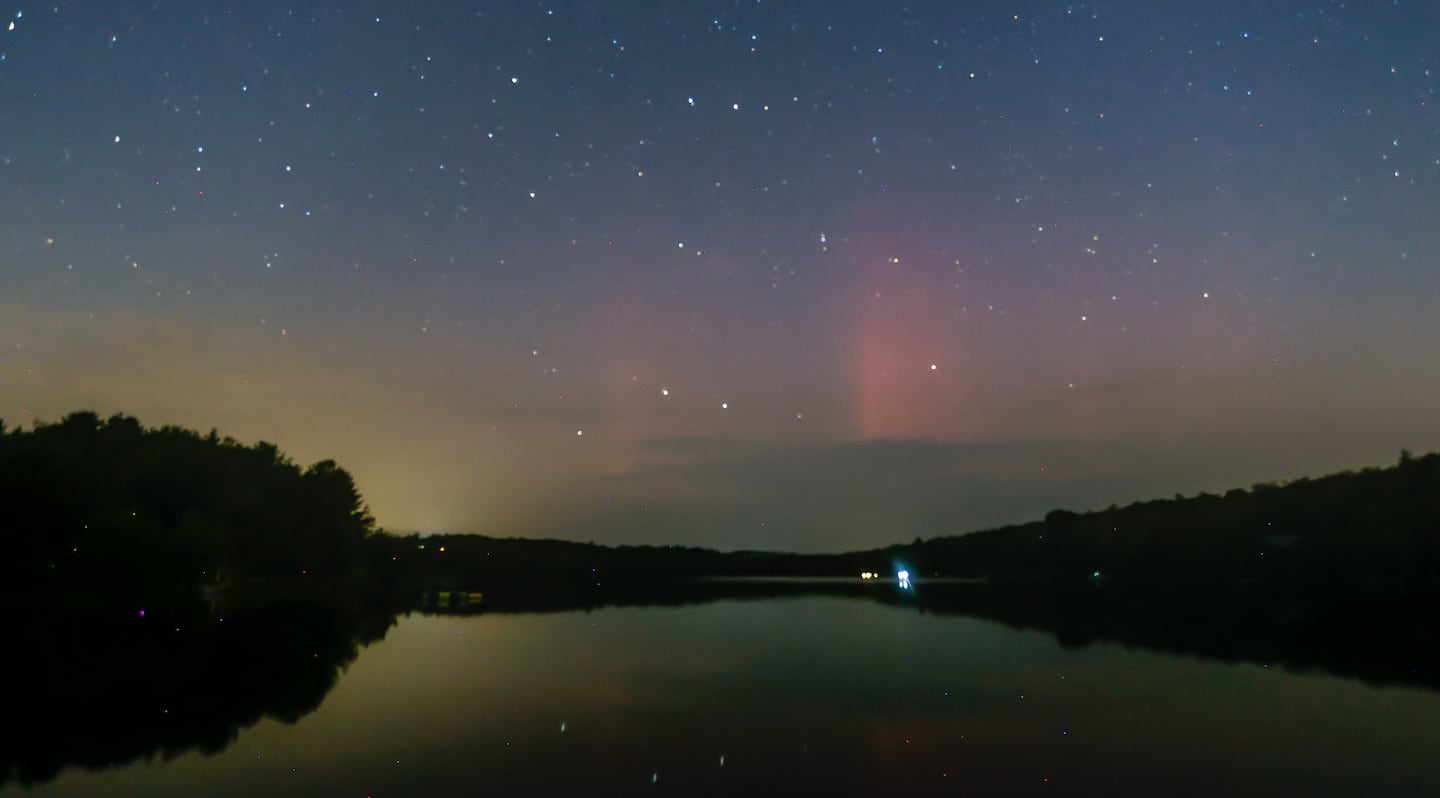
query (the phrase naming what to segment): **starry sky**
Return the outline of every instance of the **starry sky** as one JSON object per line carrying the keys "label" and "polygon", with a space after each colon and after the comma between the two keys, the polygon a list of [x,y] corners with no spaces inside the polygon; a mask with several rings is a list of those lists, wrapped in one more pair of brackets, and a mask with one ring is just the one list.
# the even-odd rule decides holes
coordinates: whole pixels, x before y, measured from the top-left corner
{"label": "starry sky", "polygon": [[1401,448],[1440,449],[1440,5],[1423,2],[714,2],[53,2],[0,2],[0,419],[20,427],[82,408],[275,443],[302,464],[333,457],[348,470],[387,529],[813,551],[845,550],[1032,519],[1057,506],[1083,509],[1393,462]]}

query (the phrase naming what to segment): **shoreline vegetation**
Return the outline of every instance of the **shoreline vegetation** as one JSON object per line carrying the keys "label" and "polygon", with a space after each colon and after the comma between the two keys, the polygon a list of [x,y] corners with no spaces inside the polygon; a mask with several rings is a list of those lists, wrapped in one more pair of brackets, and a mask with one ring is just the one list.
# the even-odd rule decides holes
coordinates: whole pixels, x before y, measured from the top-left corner
{"label": "shoreline vegetation", "polygon": [[[98,768],[149,756],[218,750],[263,716],[293,721],[314,709],[363,646],[381,640],[400,614],[545,612],[820,596],[876,601],[938,615],[965,615],[1050,633],[1065,647],[1106,643],[1440,690],[1440,454],[1402,455],[1394,466],[1078,513],[1058,509],[1031,523],[845,553],[813,555],[658,546],[615,546],[468,535],[400,536],[378,529],[350,475],[331,460],[301,468],[268,442],[251,445],[175,427],[146,428],[129,416],[79,412],[29,430],[0,429],[0,507],[4,507],[1,618],[23,683],[0,707],[16,728],[42,729],[0,758],[0,784],[43,782],[69,763]],[[901,568],[914,576],[910,590],[896,584]]]}
{"label": "shoreline vegetation", "polygon": [[570,541],[459,535],[396,535],[378,529],[349,473],[329,459],[301,468],[269,442],[249,445],[172,426],[147,429],[130,416],[76,412],[55,423],[8,431],[0,421],[0,494],[7,516],[1,582],[13,596],[47,595],[50,609],[132,612],[189,601],[197,592],[213,603],[264,603],[283,598],[404,605],[429,592],[476,591],[506,605],[545,604],[545,596],[587,594],[720,577],[855,577],[867,571],[885,581],[904,568],[920,582],[944,578],[1039,591],[1169,594],[1345,593],[1353,598],[1427,595],[1440,588],[1440,454],[1402,455],[1395,465],[1210,494],[1145,501],[1082,514],[1058,508],[1035,522],[836,554],[716,550],[683,546],[608,546]]}
{"label": "shoreline vegetation", "polygon": [[345,588],[414,593],[468,589],[505,593],[528,584],[674,581],[708,577],[852,577],[868,571],[887,578],[903,567],[919,578],[960,578],[997,586],[1125,591],[1327,589],[1381,596],[1430,591],[1440,585],[1440,454],[1402,455],[1394,466],[1146,502],[1082,513],[1058,509],[1033,522],[846,553],[727,552],[684,546],[608,546],[570,541],[461,535],[397,535],[378,529],[349,473],[329,459],[301,468],[270,443],[244,444],[172,426],[147,429],[132,417],[79,412],[29,430],[0,430],[0,494],[7,512],[3,582],[11,593],[41,590],[77,601],[154,603],[201,588],[208,594],[329,594]]}

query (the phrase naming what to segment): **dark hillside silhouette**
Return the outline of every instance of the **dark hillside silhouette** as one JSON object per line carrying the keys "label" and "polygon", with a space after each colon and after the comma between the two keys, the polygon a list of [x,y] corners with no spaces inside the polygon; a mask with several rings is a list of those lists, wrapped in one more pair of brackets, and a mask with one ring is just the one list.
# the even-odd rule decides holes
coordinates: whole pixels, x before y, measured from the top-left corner
{"label": "dark hillside silhouette", "polygon": [[[252,445],[174,427],[147,429],[133,418],[80,412],[30,430],[0,430],[0,592],[6,596],[0,614],[24,691],[10,691],[0,708],[13,727],[31,731],[0,759],[0,783],[44,781],[69,764],[97,767],[145,756],[224,748],[240,729],[265,716],[291,721],[314,709],[362,644],[382,638],[397,612],[526,612],[824,594],[879,601],[931,613],[975,616],[1054,633],[1065,646],[1110,642],[1200,656],[1320,670],[1382,683],[1440,687],[1436,650],[1440,643],[1440,454],[1403,455],[1395,466],[1085,513],[1057,510],[1032,523],[857,552],[813,555],[450,535],[409,538],[379,533],[350,475],[330,459],[303,469],[265,441]],[[915,576],[913,590],[896,584],[899,568]]]}
{"label": "dark hillside silhouette", "polygon": [[277,582],[337,586],[349,583],[363,575],[367,540],[376,529],[349,474],[328,459],[302,470],[269,442],[246,446],[212,432],[207,436],[175,427],[147,429],[132,417],[117,415],[105,420],[90,412],[76,412],[56,423],[0,434],[0,531],[8,555],[0,563],[1,589],[23,596],[41,594],[87,611],[135,612],[138,608],[193,598],[202,583],[219,588]]}
{"label": "dark hillside silhouette", "polygon": [[677,546],[610,547],[554,540],[505,539],[468,535],[392,538],[384,542],[406,582],[422,589],[499,589],[536,592],[553,582],[651,582],[707,576],[855,576],[867,570],[889,576],[902,567],[919,576],[977,579],[991,584],[1066,589],[1079,587],[1129,591],[1220,590],[1344,591],[1380,595],[1440,590],[1440,453],[1416,457],[1405,452],[1397,465],[1212,494],[1150,501],[1088,513],[1054,510],[1041,521],[863,551],[815,556],[774,552],[721,552]]}
{"label": "dark hillside silhouette", "polygon": [[247,446],[213,432],[206,436],[172,426],[148,430],[132,417],[78,412],[28,431],[0,429],[0,590],[5,599],[0,615],[15,682],[0,701],[0,715],[17,735],[0,755],[0,784],[43,782],[68,765],[106,767],[142,757],[221,750],[244,728],[266,716],[292,722],[315,708],[362,645],[382,638],[395,617],[373,594],[369,561],[376,550],[374,525],[349,474],[329,460],[301,469],[268,442]]}
{"label": "dark hillside silhouette", "polygon": [[922,572],[985,577],[996,582],[1059,584],[1090,583],[1117,588],[1153,590],[1254,585],[1300,589],[1337,589],[1382,594],[1440,588],[1440,453],[1415,457],[1404,451],[1397,465],[1227,491],[1223,496],[1211,494],[1135,503],[1126,507],[1080,514],[1057,509],[1040,522],[921,542],[904,548],[903,554]]}

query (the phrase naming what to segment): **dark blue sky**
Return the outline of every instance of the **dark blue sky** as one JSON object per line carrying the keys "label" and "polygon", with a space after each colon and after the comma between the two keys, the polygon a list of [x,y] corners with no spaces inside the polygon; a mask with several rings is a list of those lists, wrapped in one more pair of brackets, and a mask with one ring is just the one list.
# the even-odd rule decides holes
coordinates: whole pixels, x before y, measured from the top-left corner
{"label": "dark blue sky", "polygon": [[280,4],[15,2],[0,8],[0,411],[12,425],[89,408],[275,442],[303,462],[333,456],[352,471],[382,524],[392,528],[751,547],[839,549],[1026,519],[1060,504],[1079,508],[1375,464],[1440,444],[1440,224],[1440,7],[1424,3],[1239,3],[401,2]]}

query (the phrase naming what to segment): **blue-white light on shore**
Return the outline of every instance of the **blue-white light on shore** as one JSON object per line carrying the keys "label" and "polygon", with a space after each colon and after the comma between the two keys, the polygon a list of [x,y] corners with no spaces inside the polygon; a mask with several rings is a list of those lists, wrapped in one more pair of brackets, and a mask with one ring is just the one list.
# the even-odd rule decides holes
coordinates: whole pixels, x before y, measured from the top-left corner
{"label": "blue-white light on shore", "polygon": [[910,574],[908,570],[902,570],[897,571],[897,578],[898,584],[901,589],[911,589]]}

